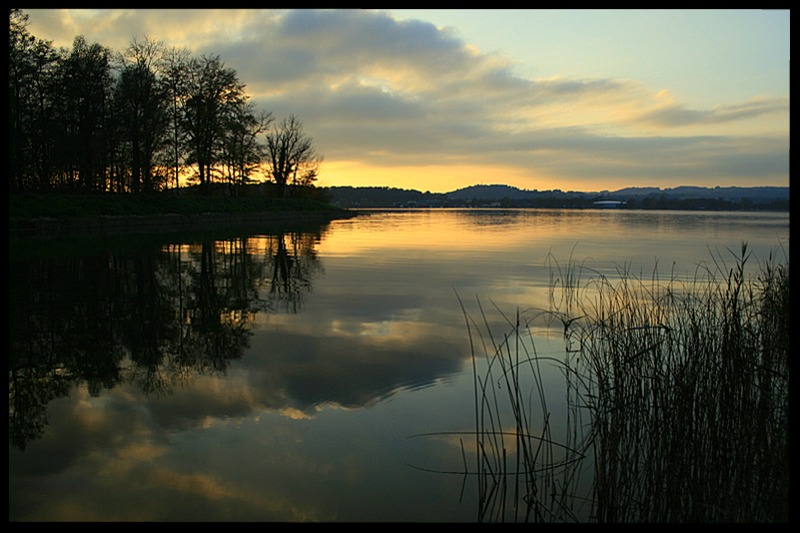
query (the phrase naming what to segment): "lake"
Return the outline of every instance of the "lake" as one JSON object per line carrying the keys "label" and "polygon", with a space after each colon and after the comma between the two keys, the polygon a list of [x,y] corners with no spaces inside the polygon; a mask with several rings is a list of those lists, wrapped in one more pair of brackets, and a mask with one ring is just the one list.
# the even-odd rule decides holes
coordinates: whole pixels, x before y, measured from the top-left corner
{"label": "lake", "polygon": [[[323,225],[179,234],[13,241],[10,256],[9,521],[178,521],[475,522],[478,517],[477,477],[462,473],[473,468],[475,416],[471,341],[484,326],[502,337],[518,312],[528,317],[548,308],[550,289],[571,263],[612,278],[625,271],[644,278],[691,280],[699,268],[733,265],[743,240],[752,254],[747,265],[753,269],[771,255],[789,256],[789,213],[572,210],[433,209],[364,211],[360,216]],[[542,370],[555,436],[564,404],[564,376],[556,367]],[[532,330],[537,353],[559,359],[565,354],[558,325],[540,321]]]}

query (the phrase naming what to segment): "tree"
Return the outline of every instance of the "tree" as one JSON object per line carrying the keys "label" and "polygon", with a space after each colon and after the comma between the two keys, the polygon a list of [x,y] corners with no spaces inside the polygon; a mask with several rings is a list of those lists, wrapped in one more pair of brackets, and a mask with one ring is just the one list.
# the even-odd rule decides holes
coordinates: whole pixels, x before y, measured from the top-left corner
{"label": "tree", "polygon": [[250,181],[254,173],[264,165],[283,197],[288,186],[304,186],[315,182],[322,159],[315,151],[298,118],[291,116],[272,131],[272,113],[255,111],[234,71],[224,66],[217,55],[192,58],[185,49],[165,49],[160,41],[134,39],[121,55],[78,35],[71,49],[54,50],[50,42],[41,41],[26,32],[28,17],[19,9],[9,9],[9,182],[12,191],[59,189],[129,192],[160,190],[169,178],[178,189],[182,172],[190,168],[204,193],[210,192],[210,183],[221,175],[234,190]]}
{"label": "tree", "polygon": [[163,53],[158,63],[158,67],[168,100],[169,134],[167,141],[168,149],[164,159],[165,166],[170,166],[173,171],[174,182],[176,191],[180,185],[179,178],[182,166],[185,140],[185,136],[182,126],[183,120],[182,115],[188,95],[188,68],[190,55],[188,50],[172,47]]}
{"label": "tree", "polygon": [[267,135],[266,145],[270,175],[277,185],[278,195],[282,197],[285,193],[287,184],[298,185],[309,185],[316,179],[322,158],[314,149],[311,138],[304,133],[302,124],[293,114],[285,119]]}
{"label": "tree", "polygon": [[134,39],[122,59],[123,67],[115,90],[115,113],[126,149],[131,176],[130,188],[133,192],[158,190],[162,185],[155,180],[154,166],[156,161],[156,154],[164,147],[169,117],[167,111],[167,94],[164,87],[157,78],[153,69],[157,58],[163,48],[162,44],[151,40],[139,41]]}
{"label": "tree", "polygon": [[30,176],[25,176],[29,171],[29,155],[28,144],[30,140],[30,109],[29,94],[26,90],[31,74],[32,67],[31,62],[32,50],[35,39],[27,33],[28,16],[17,9],[11,9],[9,17],[9,145],[10,183],[12,189],[23,189]]}
{"label": "tree", "polygon": [[66,186],[90,190],[105,190],[107,186],[108,146],[107,124],[112,86],[110,71],[110,50],[96,43],[89,45],[82,35],[74,39],[72,52],[60,63],[61,68],[60,79],[62,94],[60,101],[60,115],[63,138],[60,142],[62,164],[62,181]]}
{"label": "tree", "polygon": [[11,9],[9,17],[9,175],[11,190],[19,190],[36,188],[47,189],[52,185],[54,142],[54,81],[54,73],[59,57],[49,41],[41,41],[27,32],[28,16],[18,9]]}
{"label": "tree", "polygon": [[271,113],[265,112],[257,114],[254,105],[250,102],[244,102],[240,105],[235,106],[232,113],[227,117],[227,121],[221,155],[221,161],[225,169],[225,175],[233,191],[249,183],[251,174],[258,168],[264,158],[264,147],[259,141],[259,136],[266,132],[273,119]]}
{"label": "tree", "polygon": [[218,56],[208,57],[204,56],[199,59],[192,59],[189,64],[188,77],[188,96],[183,113],[184,125],[187,136],[189,162],[197,165],[197,177],[202,191],[207,194],[212,178],[212,172],[217,162],[223,138],[223,128],[226,123],[225,118],[231,115],[237,107],[243,105],[244,97],[244,86],[238,81],[235,71],[224,67]]}

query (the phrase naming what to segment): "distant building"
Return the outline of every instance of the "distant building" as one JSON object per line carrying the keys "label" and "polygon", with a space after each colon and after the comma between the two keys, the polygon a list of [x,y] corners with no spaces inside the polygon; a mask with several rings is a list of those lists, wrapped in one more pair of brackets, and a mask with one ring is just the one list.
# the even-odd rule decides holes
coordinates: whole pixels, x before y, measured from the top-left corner
{"label": "distant building", "polygon": [[620,207],[626,204],[626,201],[612,200],[605,200],[601,201],[597,201],[593,202],[593,205],[604,208],[615,208]]}

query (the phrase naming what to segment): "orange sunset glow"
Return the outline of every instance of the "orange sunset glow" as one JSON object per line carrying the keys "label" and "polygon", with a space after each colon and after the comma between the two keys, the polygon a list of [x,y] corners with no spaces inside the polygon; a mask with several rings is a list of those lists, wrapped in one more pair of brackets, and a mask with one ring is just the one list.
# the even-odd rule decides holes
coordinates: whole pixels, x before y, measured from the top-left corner
{"label": "orange sunset glow", "polygon": [[323,159],[318,184],[324,186],[380,186],[442,193],[477,184],[505,184],[528,190],[601,191],[628,187],[725,186],[788,186],[789,177],[789,11],[773,10],[188,10],[101,10],[30,9],[30,32],[68,48],[77,34],[121,52],[133,38],[146,36],[194,54],[216,55],[237,73],[256,109],[270,112],[277,119],[297,115]]}

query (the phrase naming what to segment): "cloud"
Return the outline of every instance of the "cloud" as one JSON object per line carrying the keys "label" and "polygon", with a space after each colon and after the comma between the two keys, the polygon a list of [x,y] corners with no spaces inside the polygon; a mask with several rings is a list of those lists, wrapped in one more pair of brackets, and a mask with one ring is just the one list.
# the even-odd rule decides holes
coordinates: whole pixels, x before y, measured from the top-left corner
{"label": "cloud", "polygon": [[[433,328],[421,323],[394,321],[381,322],[370,321],[359,324],[357,331],[339,331],[333,334],[315,339],[300,335],[272,333],[257,342],[252,365],[260,357],[262,368],[251,368],[249,377],[253,392],[258,391],[258,402],[265,408],[276,411],[293,409],[309,415],[326,406],[336,406],[355,409],[373,405],[392,396],[402,389],[422,388],[461,370],[465,355],[454,339],[438,340]],[[419,345],[426,345],[426,350],[420,352]],[[427,340],[427,344],[419,342],[420,336]]]}
{"label": "cloud", "polygon": [[651,179],[684,173],[683,182],[714,176],[724,180],[721,169],[772,169],[750,176],[762,183],[788,181],[787,157],[789,96],[767,96],[739,102],[722,102],[711,108],[693,107],[673,97],[668,88],[651,89],[639,80],[597,76],[582,78],[557,76],[530,80],[515,73],[513,62],[499,55],[483,53],[451,31],[420,20],[399,21],[384,12],[358,9],[302,10],[136,10],[38,11],[35,15],[49,31],[60,32],[92,29],[90,38],[121,50],[133,34],[151,36],[170,45],[187,46],[193,53],[219,55],[226,65],[235,69],[255,103],[279,118],[291,114],[298,116],[328,164],[344,160],[376,168],[375,185],[382,185],[379,170],[414,165],[463,165],[504,166],[516,173],[580,183],[602,176],[626,176],[629,184],[659,185]]}
{"label": "cloud", "polygon": [[788,117],[789,109],[789,98],[760,98],[741,103],[728,105],[721,105],[708,110],[698,110],[688,109],[685,105],[674,104],[644,113],[639,117],[640,122],[653,124],[662,127],[679,127],[693,125],[718,124],[758,118],[765,115],[779,114]]}

